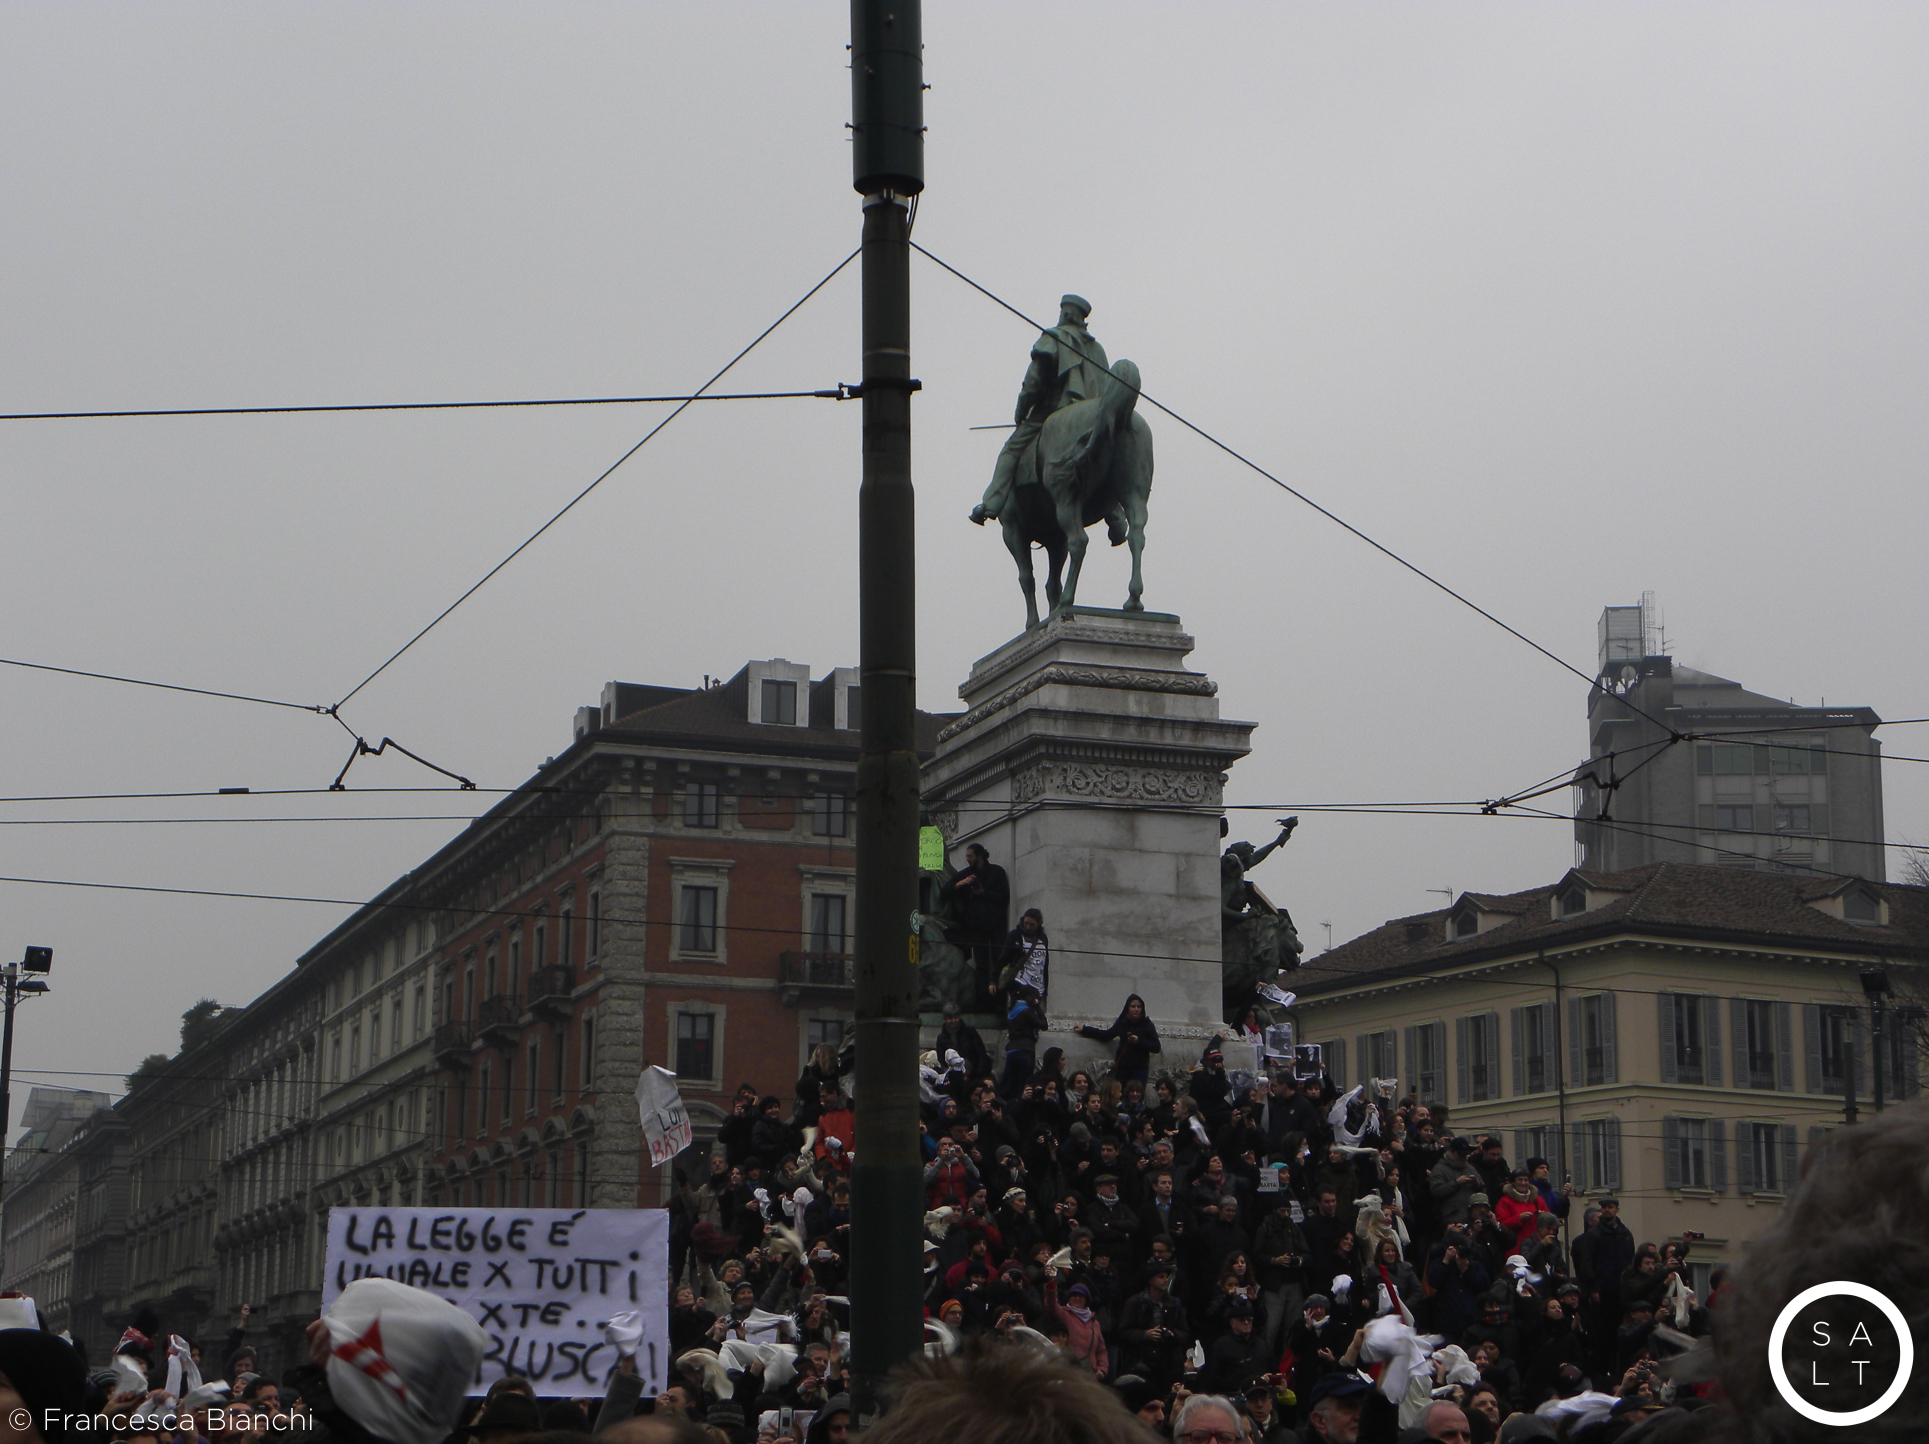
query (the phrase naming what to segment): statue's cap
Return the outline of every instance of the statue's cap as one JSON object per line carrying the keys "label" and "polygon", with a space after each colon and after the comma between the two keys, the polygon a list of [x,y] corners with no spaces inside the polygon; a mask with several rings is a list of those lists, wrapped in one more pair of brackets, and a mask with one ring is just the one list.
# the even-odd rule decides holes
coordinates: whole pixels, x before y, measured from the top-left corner
{"label": "statue's cap", "polygon": [[1061,309],[1072,309],[1077,311],[1081,319],[1088,318],[1092,310],[1090,303],[1080,296],[1073,294],[1067,294],[1061,297]]}

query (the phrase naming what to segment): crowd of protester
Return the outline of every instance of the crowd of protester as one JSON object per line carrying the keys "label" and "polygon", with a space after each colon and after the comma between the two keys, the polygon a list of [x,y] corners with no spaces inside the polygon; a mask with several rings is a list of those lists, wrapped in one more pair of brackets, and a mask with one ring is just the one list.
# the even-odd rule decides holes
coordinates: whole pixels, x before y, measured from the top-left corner
{"label": "crowd of protester", "polygon": [[[1233,1401],[1240,1441],[1351,1440],[1376,1410],[1360,1368],[1375,1365],[1375,1334],[1420,1339],[1397,1424],[1448,1444],[1472,1444],[1577,1422],[1620,1430],[1652,1413],[1699,1409],[1704,1386],[1671,1380],[1661,1366],[1706,1333],[1727,1281],[1717,1268],[1706,1300],[1690,1287],[1686,1263],[1698,1235],[1648,1242],[1632,1237],[1612,1197],[1578,1197],[1539,1157],[1510,1161],[1498,1136],[1456,1134],[1446,1108],[1399,1096],[1390,1080],[1343,1090],[1327,1075],[1295,1079],[1290,1063],[1234,1079],[1217,1038],[1187,1060],[1173,1059],[1134,994],[1111,1027],[1078,1030],[1114,1055],[1104,1067],[1068,1070],[1060,1049],[1036,1053],[1040,997],[1007,970],[1009,1034],[988,1041],[951,1006],[920,1069],[925,1180],[926,1313],[937,1348],[998,1336],[1049,1342],[1165,1437],[1188,1400],[1205,1394]],[[759,1401],[803,1408],[842,1385],[838,1329],[848,1274],[853,1113],[829,1048],[804,1069],[794,1101],[741,1089],[713,1151],[679,1190],[672,1330],[678,1353],[741,1337],[792,1338],[823,1354],[828,1378],[811,1370]]]}
{"label": "crowd of protester", "polygon": [[[1641,1243],[1620,1220],[1615,1199],[1577,1197],[1537,1158],[1511,1166],[1497,1137],[1456,1135],[1446,1115],[1379,1081],[1341,1092],[1327,1076],[1230,1076],[1216,1039],[1193,1064],[1175,1065],[1134,997],[1111,1028],[1084,1032],[1115,1047],[1113,1067],[1069,1071],[1048,1049],[1005,1093],[992,1080],[1000,1060],[952,1008],[924,1065],[926,1357],[897,1374],[892,1411],[862,1438],[987,1440],[991,1444],[1480,1444],[1551,1437],[1581,1444],[1804,1443],[1837,1435],[1787,1408],[1766,1376],[1769,1344],[1783,1302],[1821,1279],[1879,1278],[1909,1318],[1929,1306],[1929,1104],[1900,1106],[1832,1140],[1731,1282],[1716,1268],[1705,1300],[1690,1287],[1684,1263],[1699,1236]],[[673,1204],[669,1376],[648,1388],[637,1362],[644,1321],[620,1314],[604,1327],[620,1365],[598,1398],[546,1399],[529,1379],[503,1378],[472,1399],[486,1338],[473,1318],[447,1301],[383,1278],[353,1282],[308,1330],[308,1359],[273,1378],[246,1343],[247,1309],[215,1358],[146,1315],[134,1321],[107,1366],[89,1373],[79,1349],[41,1326],[31,1301],[0,1295],[0,1444],[68,1444],[87,1435],[132,1444],[198,1444],[288,1436],[312,1444],[661,1444],[842,1444],[855,1436],[848,1358],[849,1170],[858,1139],[835,1052],[819,1051],[790,1103],[748,1090]],[[1856,1434],[1873,1444],[1917,1438],[1929,1401],[1929,1374],[1919,1370],[1894,1408]]]}

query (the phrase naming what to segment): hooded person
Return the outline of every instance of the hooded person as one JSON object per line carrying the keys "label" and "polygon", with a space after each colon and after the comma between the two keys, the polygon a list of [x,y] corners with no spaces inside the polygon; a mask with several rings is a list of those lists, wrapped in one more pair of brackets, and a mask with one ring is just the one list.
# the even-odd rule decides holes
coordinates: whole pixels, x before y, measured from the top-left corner
{"label": "hooded person", "polygon": [[841,1393],[827,1399],[822,1409],[817,1411],[805,1433],[804,1444],[844,1444],[849,1432],[851,1412],[850,1395]]}
{"label": "hooded person", "polygon": [[88,1374],[78,1349],[57,1335],[32,1328],[0,1328],[0,1415],[16,1427],[22,1410],[29,1422],[25,1428],[12,1427],[12,1438],[25,1444],[61,1444],[69,1438],[68,1419],[81,1414],[87,1405]]}
{"label": "hooded person", "polygon": [[1149,1075],[1151,1057],[1163,1051],[1156,1028],[1147,1015],[1145,1003],[1140,995],[1132,993],[1127,998],[1114,1024],[1103,1029],[1081,1024],[1075,1031],[1082,1036],[1101,1042],[1116,1042],[1117,1046],[1113,1075],[1122,1085],[1132,1081],[1145,1082]]}
{"label": "hooded person", "polygon": [[468,1386],[480,1365],[487,1338],[469,1313],[425,1291],[387,1279],[363,1278],[349,1284],[308,1330],[312,1365],[296,1371],[296,1382],[310,1411],[340,1440],[360,1441],[372,1438],[396,1444],[439,1444],[451,1432],[465,1405]]}

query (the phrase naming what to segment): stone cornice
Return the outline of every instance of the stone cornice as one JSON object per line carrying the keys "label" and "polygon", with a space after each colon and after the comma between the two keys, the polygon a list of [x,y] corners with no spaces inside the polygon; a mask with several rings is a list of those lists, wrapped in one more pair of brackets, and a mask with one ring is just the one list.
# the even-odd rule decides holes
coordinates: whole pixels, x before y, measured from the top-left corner
{"label": "stone cornice", "polygon": [[1127,671],[1066,663],[1052,663],[1018,682],[940,730],[937,739],[943,744],[1047,685],[1055,684],[1204,696],[1217,695],[1217,683],[1200,674],[1184,672]]}

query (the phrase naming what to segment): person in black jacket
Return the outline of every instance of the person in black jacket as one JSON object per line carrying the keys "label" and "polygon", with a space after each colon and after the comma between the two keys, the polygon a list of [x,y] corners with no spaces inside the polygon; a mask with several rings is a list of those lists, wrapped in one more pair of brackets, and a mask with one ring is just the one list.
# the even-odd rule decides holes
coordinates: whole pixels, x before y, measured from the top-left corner
{"label": "person in black jacket", "polygon": [[984,1041],[976,1028],[964,1022],[960,1004],[955,1001],[945,1001],[941,1025],[932,1046],[942,1058],[947,1051],[956,1051],[967,1065],[967,1076],[975,1080],[990,1073],[990,1056]]}
{"label": "person in black jacket", "polygon": [[1049,940],[1045,931],[1042,911],[1031,907],[1022,915],[1018,926],[1009,933],[996,960],[996,974],[986,991],[992,995],[1015,996],[1016,987],[1027,984],[1036,991],[1042,1008],[1049,996]]}
{"label": "person in black jacket", "polygon": [[765,1096],[758,1106],[758,1117],[751,1131],[751,1152],[768,1173],[773,1173],[781,1160],[796,1153],[802,1146],[802,1131],[783,1118],[781,1101],[774,1096]]}
{"label": "person in black jacket", "polygon": [[1197,1069],[1190,1074],[1187,1093],[1199,1104],[1205,1127],[1215,1134],[1232,1120],[1231,1083],[1226,1077],[1220,1037],[1216,1033],[1207,1045]]}
{"label": "person in black jacket", "polygon": [[1242,1298],[1234,1300],[1228,1310],[1229,1332],[1217,1340],[1208,1351],[1202,1385],[1203,1392],[1230,1394],[1242,1392],[1248,1381],[1269,1374],[1274,1360],[1264,1340],[1254,1330],[1254,1309],[1250,1302]]}
{"label": "person in black jacket", "polygon": [[1183,1305],[1169,1290],[1174,1268],[1169,1262],[1154,1262],[1146,1272],[1146,1289],[1127,1300],[1120,1315],[1120,1334],[1123,1370],[1136,1374],[1163,1390],[1169,1390],[1183,1375],[1185,1358],[1193,1337]]}
{"label": "person in black jacket", "polygon": [[1151,1056],[1161,1053],[1161,1045],[1155,1025],[1146,1015],[1144,1000],[1134,992],[1129,995],[1115,1023],[1105,1030],[1082,1024],[1076,1030],[1080,1035],[1102,1042],[1118,1042],[1113,1076],[1122,1084],[1136,1080],[1142,1084],[1148,1079]]}
{"label": "person in black jacket", "polygon": [[717,1141],[723,1145],[725,1156],[730,1166],[741,1166],[753,1155],[752,1131],[758,1119],[756,1091],[747,1084],[739,1087],[733,1100],[731,1116],[718,1127]]}
{"label": "person in black jacket", "polygon": [[942,893],[956,905],[959,920],[955,940],[970,950],[973,959],[975,983],[982,997],[992,982],[991,969],[1000,944],[1006,934],[1011,888],[1006,870],[990,862],[987,850],[975,841],[965,847],[966,868],[942,886]]}
{"label": "person in black jacket", "polygon": [[1015,988],[1006,1026],[1006,1063],[999,1091],[1008,1099],[1021,1097],[1032,1075],[1038,1035],[1048,1024],[1039,1004],[1036,990],[1024,983]]}

